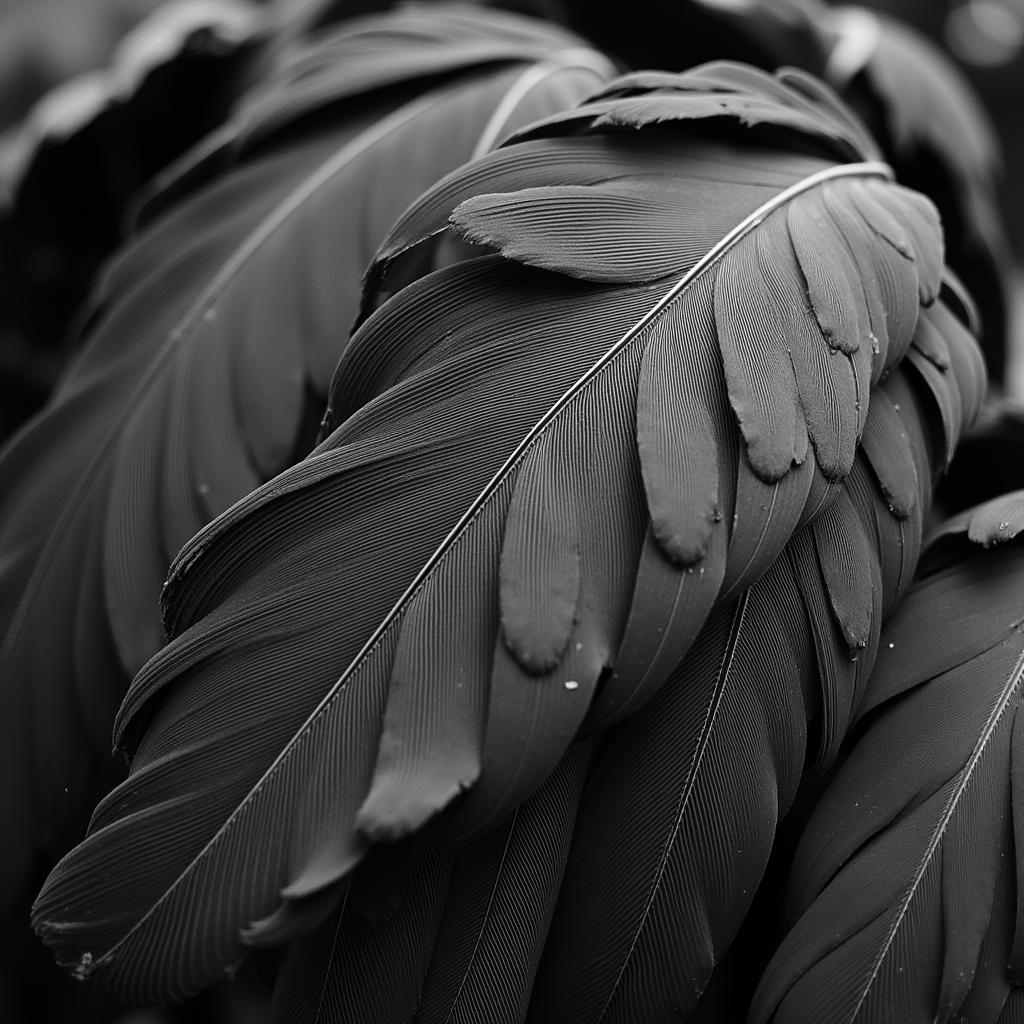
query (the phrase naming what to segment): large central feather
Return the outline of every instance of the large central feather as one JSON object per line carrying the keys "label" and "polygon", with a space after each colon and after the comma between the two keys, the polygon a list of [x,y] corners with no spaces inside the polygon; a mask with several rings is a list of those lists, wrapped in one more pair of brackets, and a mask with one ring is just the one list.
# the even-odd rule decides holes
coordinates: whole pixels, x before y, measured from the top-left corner
{"label": "large central feather", "polygon": [[[598,730],[641,708],[670,679],[715,606],[741,594],[771,566],[798,527],[831,509],[867,426],[870,389],[919,339],[919,302],[934,303],[941,281],[941,240],[929,203],[889,183],[858,126],[819,87],[721,64],[685,75],[626,78],[589,104],[443,180],[396,225],[369,277],[368,311],[388,265],[407,280],[420,243],[451,224],[465,239],[500,250],[414,280],[372,313],[354,337],[335,375],[328,424],[338,426],[309,458],[240,502],[186,546],[167,584],[167,624],[176,639],[138,674],[118,719],[119,738],[134,754],[132,776],[96,810],[89,839],[56,868],[36,907],[36,923],[61,958],[114,991],[141,1001],[181,995],[207,982],[253,943],[282,940],[324,915],[373,843],[416,833],[463,841],[501,825],[553,772],[580,729]],[[977,402],[977,351],[940,304],[925,315],[938,338],[926,352],[947,367],[927,384],[944,413],[938,433],[953,438]],[[851,651],[871,644],[871,601],[842,581],[853,550],[827,516],[816,537],[826,586],[821,598]],[[877,474],[907,516],[918,490],[889,469],[876,435]],[[857,699],[821,711],[840,733]]]}

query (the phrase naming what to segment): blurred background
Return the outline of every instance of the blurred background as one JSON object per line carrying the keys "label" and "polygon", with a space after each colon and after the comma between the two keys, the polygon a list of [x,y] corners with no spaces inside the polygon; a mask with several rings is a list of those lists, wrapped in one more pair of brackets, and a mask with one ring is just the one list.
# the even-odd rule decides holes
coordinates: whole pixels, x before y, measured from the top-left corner
{"label": "blurred background", "polygon": [[[130,29],[163,4],[165,0],[0,0],[0,135],[18,125],[39,97],[56,85],[80,73],[107,66],[117,44]],[[1015,181],[1024,167],[1024,132],[1017,130],[1021,91],[1024,84],[1024,0],[868,0],[860,6],[885,11],[920,29],[952,55],[970,79],[998,125],[1006,157],[1006,181]],[[1024,243],[1024,190],[1004,190],[1016,250]],[[353,1],[345,5],[354,10],[382,5]],[[722,6],[742,6],[745,0],[715,0]]]}

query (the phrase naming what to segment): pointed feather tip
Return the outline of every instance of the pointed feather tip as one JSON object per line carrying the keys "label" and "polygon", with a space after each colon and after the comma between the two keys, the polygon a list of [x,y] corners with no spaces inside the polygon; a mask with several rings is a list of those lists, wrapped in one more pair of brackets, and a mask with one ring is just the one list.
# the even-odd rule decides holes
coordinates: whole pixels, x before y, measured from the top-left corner
{"label": "pointed feather tip", "polygon": [[1004,495],[978,506],[970,517],[967,529],[967,535],[969,540],[986,548],[1009,542],[1018,536],[1024,529],[1024,489]]}
{"label": "pointed feather tip", "polygon": [[516,556],[516,547],[503,549],[500,581],[501,635],[506,647],[521,667],[532,676],[544,676],[558,668],[568,647],[577,619],[580,573],[579,551],[576,545],[562,546],[549,553],[543,574],[539,580],[525,573]]}
{"label": "pointed feather tip", "polygon": [[363,861],[369,850],[368,844],[358,842],[358,837],[352,839],[343,832],[337,836],[326,836],[321,845],[305,858],[301,871],[294,875],[289,883],[280,889],[280,898],[289,901],[299,901],[328,889],[345,880]]}
{"label": "pointed feather tip", "polygon": [[744,440],[744,455],[751,470],[761,482],[770,485],[778,484],[782,480],[795,468],[803,464],[803,460],[797,460],[787,446],[778,444],[778,439],[746,428],[743,419],[738,420]]}
{"label": "pointed feather tip", "polygon": [[575,622],[574,618],[569,628],[559,639],[557,646],[546,642],[546,638],[537,636],[528,623],[516,623],[503,618],[501,634],[506,647],[518,664],[530,675],[538,677],[546,676],[557,669],[567,648],[571,634],[571,627]]}

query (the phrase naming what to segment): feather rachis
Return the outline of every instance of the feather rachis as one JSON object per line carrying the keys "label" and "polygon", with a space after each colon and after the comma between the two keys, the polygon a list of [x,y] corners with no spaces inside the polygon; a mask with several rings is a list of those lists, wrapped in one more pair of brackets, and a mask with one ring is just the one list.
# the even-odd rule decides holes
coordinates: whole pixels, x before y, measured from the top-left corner
{"label": "feather rachis", "polygon": [[598,1017],[598,1023],[605,1017],[621,981],[627,965],[649,916],[667,865],[668,857],[686,814],[693,792],[696,775],[700,770],[702,759],[706,752],[728,681],[737,643],[744,626],[747,598],[745,594],[738,602],[732,614],[732,622],[729,632],[729,643],[721,658],[716,681],[706,706],[706,713],[678,801],[674,822],[664,844],[664,850],[651,881],[650,890],[621,966]]}
{"label": "feather rachis", "polygon": [[1013,702],[1020,699],[1020,690],[1024,677],[1024,651],[1022,651],[994,705],[982,732],[948,799],[906,892],[898,904],[882,944],[871,967],[869,975],[853,1008],[852,1019],[856,1018],[890,950],[926,872],[942,841],[943,836],[997,728]]}

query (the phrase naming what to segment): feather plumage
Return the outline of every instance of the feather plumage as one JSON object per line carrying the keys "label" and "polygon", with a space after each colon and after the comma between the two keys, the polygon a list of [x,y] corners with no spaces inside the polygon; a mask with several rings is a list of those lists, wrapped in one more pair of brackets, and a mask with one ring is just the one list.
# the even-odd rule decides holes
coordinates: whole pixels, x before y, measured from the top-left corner
{"label": "feather plumage", "polygon": [[[522,1020],[525,1014],[566,862],[576,809],[593,752],[593,741],[576,744],[538,791],[490,834],[463,847],[454,857],[441,851],[421,851],[419,863],[437,865],[428,879],[402,878],[402,911],[374,920],[354,908],[361,879],[358,871],[337,911],[318,929],[297,939],[290,948],[275,986],[273,1020],[281,1024],[318,1019],[375,1020],[415,1019],[420,1024]],[[403,943],[401,957],[381,953]]]}
{"label": "feather plumage", "polygon": [[1010,542],[1024,527],[1020,492],[972,510],[945,525],[931,545],[920,579],[888,623],[864,705],[865,727],[812,815],[794,861],[789,904],[796,922],[762,978],[752,1018],[757,1021],[971,1021],[980,1023],[1015,1020],[1022,1010],[1020,887],[1022,688],[1024,681],[1024,638],[1021,631],[1020,593],[1024,575],[1024,551]]}
{"label": "feather plumage", "polygon": [[[718,959],[731,942],[761,880],[779,823],[789,809],[807,761],[828,767],[861,703],[874,660],[882,618],[909,583],[920,546],[929,493],[908,498],[909,508],[889,505],[884,486],[887,452],[877,456],[864,446],[838,498],[790,542],[765,575],[732,604],[717,609],[688,654],[654,699],[604,744],[588,781],[577,819],[570,856],[531,1007],[530,1021],[670,1021],[693,1012]],[[865,436],[883,428],[914,483],[944,454],[944,439],[919,440],[901,426],[927,419],[930,411],[913,397],[895,411],[890,396],[919,390],[918,372],[905,362],[873,395]],[[970,390],[971,374],[956,378],[959,389]]]}
{"label": "feather plumage", "polygon": [[942,212],[949,264],[961,275],[979,305],[985,329],[982,341],[991,378],[1001,384],[1007,369],[1009,286],[1004,269],[1013,261],[996,196],[1001,176],[999,144],[989,116],[956,63],[924,35],[885,13],[858,6],[832,6],[817,0],[746,0],[738,4],[711,0],[633,0],[628,20],[616,17],[616,4],[593,0],[564,0],[565,22],[634,69],[657,67],[674,72],[711,59],[741,60],[769,70],[795,65],[826,80],[865,120],[901,183],[926,193]]}
{"label": "feather plumage", "polygon": [[169,562],[183,542],[228,505],[309,451],[320,416],[324,393],[357,307],[361,271],[393,219],[426,185],[511,130],[573,102],[596,86],[611,67],[566,34],[521,19],[437,8],[428,22],[417,10],[351,26],[302,50],[245,103],[227,130],[158,199],[168,209],[134,240],[107,271],[91,338],[48,409],[13,442],[0,461],[3,639],[0,664],[3,746],[15,748],[29,780],[24,794],[7,787],[1,819],[11,834],[32,838],[4,846],[4,885],[16,888],[34,844],[62,845],[53,832],[74,808],[95,764],[109,751],[109,727],[129,678],[163,643],[158,600]]}
{"label": "feather plumage", "polygon": [[[874,644],[881,604],[905,563],[878,564],[858,587],[845,574],[870,564],[878,517],[911,517],[841,491],[857,474],[857,441],[867,426],[872,381],[921,387],[920,366],[904,357],[925,317],[942,322],[941,304],[917,312],[940,291],[941,239],[929,204],[887,181],[861,128],[816,84],[719,64],[682,76],[626,79],[440,182],[396,224],[369,275],[364,321],[336,370],[325,427],[333,430],[311,456],[236,505],[185,546],[164,592],[171,643],[137,676],[118,718],[118,737],[134,755],[132,777],[96,809],[90,838],[55,869],[35,908],[36,925],[63,961],[118,994],[142,1001],[183,995],[208,982],[254,943],[304,932],[377,844],[419,835],[424,842],[481,843],[556,773],[577,735],[598,732],[688,688],[665,686],[729,634],[737,612],[780,585],[820,623],[819,635],[798,638],[801,665],[772,696],[755,770],[780,773],[779,811],[800,774],[808,705],[828,759],[857,704],[860,672],[841,663]],[[380,286],[413,277],[420,245],[447,228],[497,251],[412,280],[381,305]],[[948,340],[968,350],[942,370],[950,431],[972,411],[971,371],[982,374],[974,344],[958,330]],[[939,414],[907,404],[908,427],[893,442],[924,479],[945,456],[923,437]],[[775,819],[764,815],[748,862],[727,867],[756,884]],[[706,764],[724,752],[700,727],[679,737]],[[675,230],[658,233],[659,218],[615,219],[638,203],[661,203]],[[739,697],[703,673],[711,688],[683,698],[708,708]],[[609,211],[609,230],[596,231],[588,192]],[[813,521],[791,560],[777,560],[798,529]],[[735,894],[724,932],[736,929],[744,898]],[[825,230],[831,250],[806,237]]]}

